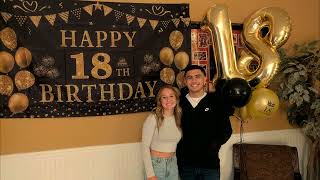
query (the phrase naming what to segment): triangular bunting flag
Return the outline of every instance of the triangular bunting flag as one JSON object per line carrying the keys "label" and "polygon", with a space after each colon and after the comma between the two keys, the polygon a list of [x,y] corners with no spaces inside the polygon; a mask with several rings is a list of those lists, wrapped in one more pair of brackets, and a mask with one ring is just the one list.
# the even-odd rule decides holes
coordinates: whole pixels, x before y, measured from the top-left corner
{"label": "triangular bunting flag", "polygon": [[88,14],[92,16],[93,9],[93,5],[89,5],[84,7],[83,8]]}
{"label": "triangular bunting flag", "polygon": [[95,5],[94,3],[95,9],[96,10],[101,10],[102,12],[102,5],[97,1]]}
{"label": "triangular bunting flag", "polygon": [[177,29],[180,22],[180,19],[179,18],[176,18],[172,19],[172,21],[174,24]]}
{"label": "triangular bunting flag", "polygon": [[35,26],[38,27],[40,21],[42,17],[43,16],[29,16],[29,17]]}
{"label": "triangular bunting flag", "polygon": [[24,24],[27,18],[27,16],[15,16],[15,17],[21,27],[23,24]]}
{"label": "triangular bunting flag", "polygon": [[126,17],[128,25],[130,25],[130,24],[135,18],[136,17],[129,14],[126,14]]}
{"label": "triangular bunting flag", "polygon": [[113,9],[108,6],[103,5],[104,16],[108,15]]}
{"label": "triangular bunting flag", "polygon": [[64,11],[66,12],[62,12],[58,14],[60,18],[64,21],[66,22],[64,23],[68,23],[69,11]]}
{"label": "triangular bunting flag", "polygon": [[122,17],[124,13],[120,12],[121,11],[114,10],[116,19],[117,21]]}
{"label": "triangular bunting flag", "polygon": [[146,19],[142,18],[138,18],[137,16],[137,20],[140,28],[142,28],[144,25],[146,21]]}
{"label": "triangular bunting flag", "polygon": [[150,26],[151,24],[153,31],[155,29],[158,24],[159,21],[157,20],[149,20]]}
{"label": "triangular bunting flag", "polygon": [[80,20],[81,16],[81,8],[76,8],[78,9],[71,10],[71,11],[75,17],[79,20]]}
{"label": "triangular bunting flag", "polygon": [[56,18],[56,14],[52,14],[50,15],[46,15],[45,17],[52,26],[54,26],[54,23]]}
{"label": "triangular bunting flag", "polygon": [[161,21],[162,24],[165,29],[167,29],[168,25],[170,22],[170,20],[166,20],[168,21]]}
{"label": "triangular bunting flag", "polygon": [[181,19],[187,27],[189,26],[190,22],[190,18],[186,18],[180,17]]}
{"label": "triangular bunting flag", "polygon": [[13,15],[5,12],[1,12],[1,14],[2,16],[6,23],[12,16]]}

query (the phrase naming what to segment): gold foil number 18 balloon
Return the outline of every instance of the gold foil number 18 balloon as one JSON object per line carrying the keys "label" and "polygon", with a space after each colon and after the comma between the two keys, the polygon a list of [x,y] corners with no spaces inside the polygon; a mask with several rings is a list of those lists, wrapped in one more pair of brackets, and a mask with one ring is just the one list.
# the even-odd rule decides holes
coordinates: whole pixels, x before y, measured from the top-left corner
{"label": "gold foil number 18 balloon", "polygon": [[[204,27],[209,29],[211,33],[214,47],[215,60],[217,71],[217,78],[227,79],[238,78],[242,78],[250,82],[256,82],[253,86],[260,87],[266,87],[277,72],[279,67],[280,59],[276,49],[283,45],[287,40],[291,31],[291,20],[287,13],[282,9],[275,7],[269,7],[263,8],[255,12],[244,20],[242,36],[246,50],[242,52],[238,61],[236,61],[231,26],[226,6],[216,4],[210,8],[205,17],[204,22],[205,26]],[[253,61],[258,62],[258,67],[253,72],[249,67]],[[263,33],[261,29],[267,29],[267,32]]]}

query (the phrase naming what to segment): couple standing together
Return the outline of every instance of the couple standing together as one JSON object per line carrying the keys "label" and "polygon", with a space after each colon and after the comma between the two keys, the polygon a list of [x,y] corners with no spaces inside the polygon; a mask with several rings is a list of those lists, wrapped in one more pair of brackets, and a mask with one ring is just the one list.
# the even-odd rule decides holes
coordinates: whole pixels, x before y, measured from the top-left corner
{"label": "couple standing together", "polygon": [[157,107],[153,111],[146,119],[143,126],[142,135],[142,143],[143,159],[147,180],[178,180],[180,176],[180,180],[215,180],[220,178],[219,161],[218,153],[220,148],[231,136],[232,130],[229,118],[234,112],[233,107],[221,99],[221,89],[216,86],[216,92],[210,93],[205,91],[206,73],[202,67],[195,65],[190,65],[185,70],[185,80],[188,90],[188,94],[180,97],[180,92],[174,87],[167,85],[160,88],[156,98]]}

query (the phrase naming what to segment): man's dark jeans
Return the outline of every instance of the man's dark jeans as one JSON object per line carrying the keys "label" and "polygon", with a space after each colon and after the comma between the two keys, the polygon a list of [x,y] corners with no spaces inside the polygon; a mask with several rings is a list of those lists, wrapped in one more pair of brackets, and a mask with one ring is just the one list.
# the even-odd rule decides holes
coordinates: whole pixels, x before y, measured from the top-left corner
{"label": "man's dark jeans", "polygon": [[179,169],[180,179],[183,180],[220,180],[220,171],[219,169],[215,169],[197,168],[189,166],[180,166]]}

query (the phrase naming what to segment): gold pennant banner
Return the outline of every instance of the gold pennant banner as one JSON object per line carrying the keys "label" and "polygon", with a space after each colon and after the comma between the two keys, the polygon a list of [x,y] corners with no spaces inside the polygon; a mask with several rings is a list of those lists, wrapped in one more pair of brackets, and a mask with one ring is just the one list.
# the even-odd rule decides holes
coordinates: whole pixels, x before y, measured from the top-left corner
{"label": "gold pennant banner", "polygon": [[149,20],[149,22],[153,30],[155,30],[155,29],[159,22],[158,20]]}
{"label": "gold pennant banner", "polygon": [[126,14],[126,17],[128,25],[130,25],[135,18],[136,17],[129,14]]}
{"label": "gold pennant banner", "polygon": [[190,18],[185,18],[181,17],[182,22],[188,27],[190,23]]}
{"label": "gold pennant banner", "polygon": [[45,17],[52,26],[54,26],[54,23],[56,18],[56,14],[52,14],[50,15],[46,15]]}
{"label": "gold pennant banner", "polygon": [[16,19],[20,26],[24,26],[23,25],[25,22],[27,18],[27,16],[15,16]]}
{"label": "gold pennant banner", "polygon": [[103,6],[104,16],[107,16],[113,9],[108,6],[104,5]]}
{"label": "gold pennant banner", "polygon": [[69,13],[69,11],[66,11],[58,14],[61,19],[66,23],[68,23]]}
{"label": "gold pennant banner", "polygon": [[180,19],[179,18],[175,18],[173,19],[172,20],[172,21],[176,28],[178,28],[179,22],[180,24]]}
{"label": "gold pennant banner", "polygon": [[83,8],[88,14],[92,16],[93,10],[93,5],[89,5],[84,7]]}
{"label": "gold pennant banner", "polygon": [[115,10],[114,11],[115,13],[115,17],[118,22],[124,14],[125,13]]}
{"label": "gold pennant banner", "polygon": [[4,12],[1,12],[1,15],[5,21],[6,23],[9,19],[10,21],[10,19],[12,16],[12,14]]}
{"label": "gold pennant banner", "polygon": [[[148,19],[140,17],[138,17],[116,10],[115,10],[110,7],[106,5],[95,3],[97,4],[92,4],[84,6],[84,7],[62,12],[56,14],[52,14],[39,16],[15,16],[15,18],[21,27],[22,26],[23,26],[27,18],[31,20],[35,27],[39,28],[38,27],[40,23],[41,18],[44,16],[53,27],[55,22],[57,14],[65,23],[69,23],[69,17],[70,11],[79,21],[81,18],[81,9],[82,9],[91,16],[93,15],[93,11],[98,10],[103,10],[104,17],[105,16],[109,15],[113,10],[114,12],[115,18],[118,22],[125,14],[127,25],[131,25],[135,18],[136,19],[137,19],[138,24],[141,29],[145,24],[147,20],[148,20],[153,30],[155,30],[159,23],[160,21],[163,28],[166,29],[170,23],[170,21],[171,21],[177,29],[181,21],[185,24],[184,25],[188,27],[190,24],[190,18],[185,18],[181,16],[180,18],[175,18],[167,20],[161,21],[153,19]],[[9,21],[13,15],[9,13],[5,12],[0,12],[5,22]]]}
{"label": "gold pennant banner", "polygon": [[140,28],[142,28],[144,25],[146,21],[146,19],[142,18],[137,18],[138,23]]}
{"label": "gold pennant banner", "polygon": [[170,22],[169,20],[167,21],[161,21],[162,24],[165,29],[167,28]]}
{"label": "gold pennant banner", "polygon": [[71,10],[72,13],[79,21],[81,17],[81,8],[76,8],[78,9]]}
{"label": "gold pennant banner", "polygon": [[38,26],[40,21],[42,17],[43,16],[31,16],[29,17],[30,19],[37,28]]}

